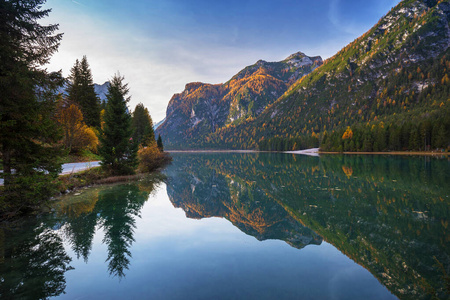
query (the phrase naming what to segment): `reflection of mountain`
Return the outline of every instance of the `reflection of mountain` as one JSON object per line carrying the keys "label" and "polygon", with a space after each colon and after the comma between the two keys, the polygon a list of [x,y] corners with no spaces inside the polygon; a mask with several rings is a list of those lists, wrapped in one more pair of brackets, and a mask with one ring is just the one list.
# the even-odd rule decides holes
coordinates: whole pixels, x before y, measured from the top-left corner
{"label": "reflection of mountain", "polygon": [[168,196],[175,207],[181,207],[189,218],[197,218],[220,217],[227,219],[244,232],[255,237],[259,240],[274,239],[282,240],[297,248],[301,248],[309,244],[320,244],[322,240],[317,234],[305,227],[287,213],[283,207],[269,197],[252,182],[244,182],[218,173],[213,169],[205,167],[191,161],[179,160],[177,155],[176,160],[168,169],[169,179],[167,185]]}
{"label": "reflection of mountain", "polygon": [[174,205],[182,207],[188,216],[195,217],[221,216],[227,218],[242,230],[259,238],[276,238],[308,244],[301,237],[310,237],[313,243],[321,240],[309,228],[358,263],[366,268],[397,296],[403,299],[449,298],[448,284],[450,269],[448,218],[450,214],[449,195],[450,174],[447,162],[429,158],[409,158],[370,156],[325,156],[319,158],[281,154],[174,154],[174,162],[168,170],[169,180],[168,193]]}

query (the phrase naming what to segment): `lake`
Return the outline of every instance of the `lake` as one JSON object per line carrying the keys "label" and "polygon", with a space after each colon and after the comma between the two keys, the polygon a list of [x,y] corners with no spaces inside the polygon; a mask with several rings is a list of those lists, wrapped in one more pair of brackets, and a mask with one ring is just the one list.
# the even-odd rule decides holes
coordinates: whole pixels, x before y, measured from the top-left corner
{"label": "lake", "polygon": [[164,170],[164,176],[152,176],[137,183],[97,187],[81,190],[53,203],[51,213],[29,218],[13,229],[0,229],[0,299],[16,299],[288,299],[448,299],[450,295],[450,229],[448,225],[450,214],[450,162],[448,158],[414,157],[367,155],[325,155],[318,157],[270,153],[173,153],[173,163]]}

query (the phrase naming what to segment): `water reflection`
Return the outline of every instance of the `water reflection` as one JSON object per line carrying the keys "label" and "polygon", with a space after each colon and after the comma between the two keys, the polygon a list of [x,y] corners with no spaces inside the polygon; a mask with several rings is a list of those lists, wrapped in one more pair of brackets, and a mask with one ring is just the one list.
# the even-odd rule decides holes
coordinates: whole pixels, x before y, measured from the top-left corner
{"label": "water reflection", "polygon": [[289,214],[282,206],[267,195],[253,180],[247,181],[237,176],[221,173],[213,167],[211,160],[196,160],[194,156],[186,159],[177,156],[175,162],[165,171],[168,175],[167,190],[170,200],[175,207],[181,207],[186,213],[187,217],[196,219],[214,217],[226,218],[242,231],[260,240],[277,239],[285,241],[292,246],[300,249],[309,244],[321,244],[322,238],[293,218]]}
{"label": "water reflection", "polygon": [[[16,230],[12,232],[1,231],[2,238],[2,255],[0,263],[0,298],[5,299],[46,299],[52,296],[56,296],[64,292],[66,285],[65,272],[72,269],[70,265],[71,259],[64,250],[61,237],[45,225],[41,224],[35,224],[35,230],[24,232],[20,230]],[[5,247],[5,241],[14,245],[10,247]]]}
{"label": "water reflection", "polygon": [[100,227],[104,233],[103,241],[107,246],[107,261],[109,274],[121,278],[125,276],[125,271],[129,268],[131,256],[130,249],[134,240],[135,221],[143,205],[147,200],[150,194],[161,181],[162,177],[153,177],[136,184],[119,185],[89,190],[77,196],[69,196],[67,200],[59,202],[55,207],[55,213],[36,219],[31,219],[19,228],[11,229],[0,229],[0,299],[45,299],[63,294],[66,287],[65,273],[73,269],[70,265],[71,259],[64,249],[63,238],[71,247],[77,258],[82,257],[87,264],[92,247],[94,235]]}
{"label": "water reflection", "polygon": [[56,213],[65,225],[62,228],[66,238],[69,242],[78,258],[82,257],[87,263],[92,246],[93,240],[97,227],[99,227],[104,231],[103,243],[107,245],[108,254],[107,258],[109,274],[120,278],[125,276],[125,270],[129,269],[131,254],[131,248],[134,241],[134,234],[136,218],[140,216],[140,211],[147,200],[150,194],[160,182],[162,178],[153,177],[143,181],[138,184],[118,185],[107,188],[103,188],[91,190],[78,197],[72,197],[70,201],[61,201],[57,207]]}
{"label": "water reflection", "polygon": [[[281,154],[175,154],[173,164],[167,168],[167,194],[173,206],[182,208],[188,218],[198,219],[216,217],[227,219],[243,232],[260,240],[275,239],[284,241],[299,251],[276,241],[260,243],[232,228],[228,222],[216,219],[197,222],[184,218],[182,211],[173,209],[166,198],[153,205],[144,205],[162,179],[157,177],[145,182],[90,189],[55,204],[52,214],[32,219],[21,229],[0,231],[0,298],[46,298],[61,295],[67,288],[68,298],[105,296],[106,290],[111,297],[143,298],[149,295],[183,299],[190,292],[193,298],[208,295],[234,298],[245,295],[261,298],[292,298],[299,295],[312,298],[325,298],[340,295],[344,298],[389,298],[389,293],[365,270],[352,277],[347,273],[338,271],[351,269],[352,262],[338,252],[336,248],[369,271],[396,296],[403,299],[449,298],[450,255],[448,219],[450,215],[449,160],[371,156],[336,156],[310,157]],[[364,273],[370,277],[369,281],[359,280]],[[95,278],[95,287],[89,286],[89,278]],[[101,268],[104,260],[107,266],[107,272]],[[206,231],[205,226],[219,226]],[[145,217],[137,222],[142,211]],[[72,269],[71,263],[77,271],[65,273]],[[221,239],[223,234],[229,234],[227,239]]]}
{"label": "water reflection", "polygon": [[260,239],[280,239],[300,249],[308,244],[320,244],[323,238],[359,264],[365,267],[398,297],[408,299],[449,297],[450,256],[448,219],[450,206],[450,176],[448,161],[429,158],[418,158],[367,156],[324,156],[320,158],[279,154],[177,154],[167,172],[169,179],[167,188],[170,199],[176,207],[182,207],[189,218],[204,218],[215,216],[226,218],[243,231]]}

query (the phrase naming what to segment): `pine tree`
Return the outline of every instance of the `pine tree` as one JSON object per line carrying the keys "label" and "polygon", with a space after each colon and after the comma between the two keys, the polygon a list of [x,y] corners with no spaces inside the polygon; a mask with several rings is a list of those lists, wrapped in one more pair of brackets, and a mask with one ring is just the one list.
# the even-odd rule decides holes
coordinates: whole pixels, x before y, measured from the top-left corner
{"label": "pine tree", "polygon": [[129,93],[128,84],[124,84],[124,76],[116,75],[111,79],[111,84],[108,89],[107,97],[108,101],[106,107],[104,118],[103,131],[100,139],[101,143],[99,151],[103,158],[102,165],[115,175],[128,174],[132,174],[137,164],[137,160],[136,156],[137,150],[137,144],[133,142],[132,138],[131,117],[127,107],[130,98],[125,96]]}
{"label": "pine tree", "polygon": [[76,59],[75,65],[72,67],[67,90],[69,100],[79,105],[83,114],[84,119],[87,125],[93,127],[100,128],[100,113],[101,107],[100,100],[95,92],[92,74],[86,56],[83,56],[81,62]]}
{"label": "pine tree", "polygon": [[147,146],[155,142],[155,137],[153,127],[153,123],[151,117],[147,108],[145,108],[143,103],[137,104],[132,117],[133,137],[133,141],[138,144],[143,146]]}
{"label": "pine tree", "polygon": [[79,105],[78,100],[80,97],[81,82],[80,69],[80,63],[78,59],[75,62],[74,66],[71,68],[69,78],[68,76],[67,88],[66,93],[67,91],[69,103],[70,102],[74,103],[78,105]]}
{"label": "pine tree", "polygon": [[159,135],[158,134],[157,145],[157,146],[160,150],[162,153],[164,150],[164,148],[161,136]]}
{"label": "pine tree", "polygon": [[46,0],[36,0],[32,1],[0,1],[0,8],[0,119],[0,150],[2,158],[4,177],[4,190],[0,195],[0,211],[21,211],[40,204],[51,195],[53,191],[51,183],[60,171],[60,166],[57,162],[59,152],[57,148],[51,146],[59,139],[59,131],[53,119],[56,102],[55,90],[62,82],[62,77],[60,73],[49,73],[39,67],[48,63],[52,54],[58,49],[62,34],[54,34],[59,25],[42,25],[37,21],[48,16],[50,9],[43,10],[42,6]]}

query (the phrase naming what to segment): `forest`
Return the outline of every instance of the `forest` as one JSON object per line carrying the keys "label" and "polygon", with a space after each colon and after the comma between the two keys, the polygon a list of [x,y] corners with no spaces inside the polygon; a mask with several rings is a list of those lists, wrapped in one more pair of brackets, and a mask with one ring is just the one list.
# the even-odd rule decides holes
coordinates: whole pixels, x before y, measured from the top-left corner
{"label": "forest", "polygon": [[52,196],[56,194],[61,183],[58,177],[61,170],[61,164],[66,162],[100,160],[103,177],[133,174],[137,172],[151,172],[169,160],[169,156],[163,152],[162,139],[156,141],[151,117],[148,109],[141,103],[132,111],[127,107],[130,99],[128,86],[123,75],[116,74],[111,78],[106,96],[106,101],[101,102],[94,89],[93,77],[86,55],[75,62],[67,79],[62,76],[61,72],[48,72],[44,67],[58,48],[63,37],[62,33],[58,33],[58,25],[41,25],[40,20],[48,16],[51,10],[41,8],[45,0],[33,1],[0,1],[1,17],[0,24],[1,47],[0,80],[0,160],[4,185],[0,186],[0,220],[5,219],[38,209]]}

